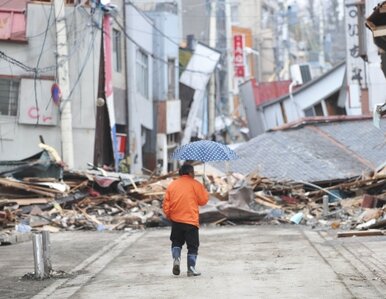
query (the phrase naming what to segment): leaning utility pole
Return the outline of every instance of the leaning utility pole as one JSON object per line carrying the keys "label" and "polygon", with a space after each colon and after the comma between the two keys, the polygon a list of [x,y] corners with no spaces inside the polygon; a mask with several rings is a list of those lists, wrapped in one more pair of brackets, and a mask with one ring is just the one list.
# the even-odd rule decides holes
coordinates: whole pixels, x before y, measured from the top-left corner
{"label": "leaning utility pole", "polygon": [[[215,107],[216,109],[215,100],[215,85],[216,71],[216,67],[210,81],[208,100],[208,136],[211,137],[211,135],[215,133]],[[214,49],[216,48],[217,32],[217,22],[216,13],[217,15],[216,6],[216,0],[211,2],[211,7],[210,28],[209,43],[210,47]]]}
{"label": "leaning utility pole", "polygon": [[65,19],[65,0],[54,0],[56,25],[57,47],[57,62],[58,68],[57,73],[58,81],[61,91],[61,104],[60,108],[61,114],[61,134],[62,152],[63,160],[69,168],[74,168],[73,136],[72,133],[72,124],[71,101],[69,98],[69,73],[68,56],[67,35]]}

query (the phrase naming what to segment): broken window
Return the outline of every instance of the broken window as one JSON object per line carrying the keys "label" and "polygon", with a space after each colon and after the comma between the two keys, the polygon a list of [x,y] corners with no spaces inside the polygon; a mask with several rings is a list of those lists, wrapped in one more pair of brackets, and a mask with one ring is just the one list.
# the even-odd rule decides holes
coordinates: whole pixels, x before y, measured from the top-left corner
{"label": "broken window", "polygon": [[19,80],[14,79],[0,78],[0,115],[4,116],[16,116],[17,114],[18,103],[19,85]]}
{"label": "broken window", "polygon": [[321,102],[316,104],[315,105],[304,110],[304,113],[306,117],[319,116],[324,116],[322,104]]}
{"label": "broken window", "polygon": [[317,116],[322,116],[324,115],[322,105],[323,104],[319,103],[314,106],[315,114]]}
{"label": "broken window", "polygon": [[315,115],[314,112],[314,111],[313,107],[311,107],[304,110],[305,117],[311,117]]}

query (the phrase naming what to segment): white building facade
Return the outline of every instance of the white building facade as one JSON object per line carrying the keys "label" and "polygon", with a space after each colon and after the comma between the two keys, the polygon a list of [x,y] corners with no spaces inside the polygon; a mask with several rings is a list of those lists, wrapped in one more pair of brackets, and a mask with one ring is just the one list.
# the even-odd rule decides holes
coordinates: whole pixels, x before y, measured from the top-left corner
{"label": "white building facade", "polygon": [[[62,155],[60,119],[64,102],[60,102],[52,93],[53,84],[58,82],[57,74],[58,65],[56,54],[56,30],[54,5],[50,2],[44,3],[36,1],[12,1],[6,9],[3,5],[2,17],[9,12],[9,18],[5,18],[9,24],[11,35],[5,35],[3,30],[0,39],[0,48],[5,55],[0,61],[0,105],[1,109],[0,118],[0,137],[1,141],[0,154],[0,160],[17,160],[25,158],[39,152],[39,136],[43,137],[45,143],[53,147]],[[101,29],[102,11],[96,10],[92,14],[89,5],[76,5],[65,5],[65,19],[67,30],[68,55],[66,60],[69,68],[69,99],[72,109],[72,126],[74,157],[74,167],[80,169],[86,168],[88,162],[93,162],[93,155],[95,132],[96,100],[100,53]],[[11,14],[22,14],[18,20],[12,19]],[[15,33],[16,38],[11,36]]]}

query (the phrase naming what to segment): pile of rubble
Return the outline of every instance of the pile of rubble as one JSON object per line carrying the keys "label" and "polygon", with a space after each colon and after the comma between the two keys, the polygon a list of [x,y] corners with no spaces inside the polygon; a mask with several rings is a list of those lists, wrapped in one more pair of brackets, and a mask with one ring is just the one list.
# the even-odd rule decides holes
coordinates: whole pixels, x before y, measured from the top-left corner
{"label": "pile of rubble", "polygon": [[[48,230],[53,232],[60,230],[127,230],[158,226],[164,226],[168,224],[162,213],[162,202],[165,190],[177,174],[172,172],[164,176],[138,176],[122,173],[109,172],[95,167],[87,171],[66,171],[54,161],[42,163],[42,157],[46,159],[44,150],[41,155],[31,160],[24,160],[19,163],[7,163],[8,170],[4,171],[4,162],[0,167],[0,235],[11,231],[26,232],[33,230]],[[197,171],[199,180],[203,180],[211,195],[209,203],[200,209],[200,221],[204,224],[233,225],[240,223],[256,224],[261,223],[290,223],[338,228],[346,232],[340,236],[349,236],[349,230],[383,233],[382,228],[386,226],[385,201],[386,175],[380,173],[369,177],[361,177],[339,182],[324,182],[322,186],[303,182],[280,182],[253,174],[245,177],[238,174],[220,174],[208,171],[204,172]]]}

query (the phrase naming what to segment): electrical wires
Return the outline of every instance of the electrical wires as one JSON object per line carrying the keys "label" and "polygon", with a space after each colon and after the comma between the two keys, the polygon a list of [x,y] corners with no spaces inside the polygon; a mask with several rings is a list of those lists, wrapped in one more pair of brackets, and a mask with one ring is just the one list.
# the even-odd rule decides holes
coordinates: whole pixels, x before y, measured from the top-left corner
{"label": "electrical wires", "polygon": [[[135,45],[139,48],[142,49],[143,52],[150,56],[154,59],[160,61],[165,64],[168,65],[168,61],[158,56],[143,49],[143,47],[127,33],[124,27],[118,21],[116,17],[113,17],[113,18],[115,22],[122,31],[128,40],[129,40]],[[177,66],[175,67],[189,72],[198,73],[209,75],[212,73],[203,72],[195,70],[190,70],[186,68],[182,68]]]}
{"label": "electrical wires", "polygon": [[9,56],[0,50],[0,59],[2,59],[10,63],[11,64],[16,66],[20,68],[26,70],[24,71],[35,73],[37,68],[28,66],[21,62]]}

